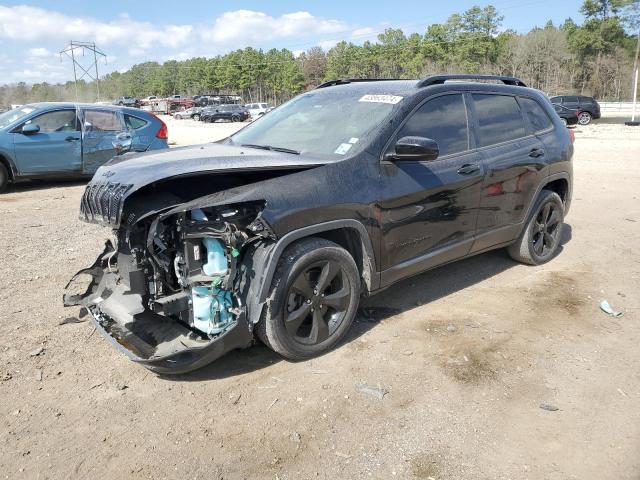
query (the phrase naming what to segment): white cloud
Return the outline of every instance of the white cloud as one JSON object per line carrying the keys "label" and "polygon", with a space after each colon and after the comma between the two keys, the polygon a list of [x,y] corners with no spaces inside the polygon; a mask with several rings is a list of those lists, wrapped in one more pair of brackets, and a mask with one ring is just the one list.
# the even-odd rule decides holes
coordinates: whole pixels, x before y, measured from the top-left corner
{"label": "white cloud", "polygon": [[27,45],[26,57],[18,58],[18,52],[7,51],[12,59],[12,66],[0,66],[8,74],[2,81],[50,81],[54,79],[67,80],[70,76],[70,66],[66,60],[61,63],[58,59],[58,51],[63,49],[70,39],[95,42],[100,49],[109,53],[108,67],[100,71],[123,70],[126,66],[148,60],[163,61],[170,59],[184,59],[195,56],[212,56],[248,46],[260,48],[282,45],[288,39],[292,50],[301,50],[317,44],[326,49],[332,47],[341,37],[357,39],[374,31],[369,28],[363,28],[341,20],[318,17],[306,11],[302,11],[273,16],[263,12],[241,9],[222,13],[215,18],[205,19],[193,24],[160,24],[134,20],[127,13],[106,21],[90,17],[68,15],[52,10],[27,5],[9,6],[0,6],[0,41],[22,46]]}
{"label": "white cloud", "polygon": [[52,57],[53,55],[54,54],[45,48],[41,47],[36,47],[38,48],[32,48],[28,50],[28,54],[30,57],[37,58],[43,58]]}
{"label": "white cloud", "polygon": [[245,45],[277,39],[334,33],[348,30],[348,26],[345,22],[317,17],[307,12],[296,12],[274,17],[261,12],[246,10],[224,12],[210,24],[157,25],[146,22],[133,21],[128,15],[122,15],[118,19],[106,22],[86,17],[74,17],[36,7],[21,5],[12,7],[0,6],[0,38],[23,41],[57,41],[64,42],[69,38],[89,40],[95,40],[98,45],[104,47],[115,45],[128,46],[135,36],[136,49],[143,50],[159,47],[175,49],[203,42],[207,43],[211,47],[228,47],[239,42]]}

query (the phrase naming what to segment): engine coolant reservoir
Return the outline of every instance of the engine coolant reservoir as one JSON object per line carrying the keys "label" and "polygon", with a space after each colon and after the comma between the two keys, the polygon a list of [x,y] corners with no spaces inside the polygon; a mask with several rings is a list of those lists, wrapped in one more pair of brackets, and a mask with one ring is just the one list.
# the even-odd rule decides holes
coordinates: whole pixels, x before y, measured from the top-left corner
{"label": "engine coolant reservoir", "polygon": [[207,334],[217,334],[224,330],[232,320],[231,314],[228,310],[232,307],[232,301],[230,292],[213,287],[203,286],[194,286],[192,289],[192,302],[194,326],[197,329]]}
{"label": "engine coolant reservoir", "polygon": [[213,238],[203,238],[203,244],[207,252],[207,262],[203,264],[202,270],[205,275],[210,276],[224,276],[227,272],[227,259],[225,249],[221,241]]}

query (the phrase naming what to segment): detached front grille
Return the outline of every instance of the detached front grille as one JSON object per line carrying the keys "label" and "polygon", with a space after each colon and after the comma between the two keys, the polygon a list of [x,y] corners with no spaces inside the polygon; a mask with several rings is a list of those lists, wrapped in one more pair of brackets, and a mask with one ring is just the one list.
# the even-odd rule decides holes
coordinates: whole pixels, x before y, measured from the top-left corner
{"label": "detached front grille", "polygon": [[94,223],[105,223],[115,225],[119,224],[125,194],[133,185],[129,185],[116,183],[90,183],[86,188],[81,201],[81,219]]}

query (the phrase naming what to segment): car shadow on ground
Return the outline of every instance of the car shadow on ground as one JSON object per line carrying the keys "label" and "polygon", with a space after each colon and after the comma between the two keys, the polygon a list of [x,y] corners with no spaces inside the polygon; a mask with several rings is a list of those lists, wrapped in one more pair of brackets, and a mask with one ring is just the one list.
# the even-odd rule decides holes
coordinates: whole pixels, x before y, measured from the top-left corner
{"label": "car shadow on ground", "polygon": [[[86,185],[91,178],[81,179],[74,178],[76,179],[50,180],[25,180],[8,186],[5,192],[6,194],[32,191],[37,190],[66,188],[69,187]],[[2,195],[0,195],[0,200],[2,199]]]}
{"label": "car shadow on ground", "polygon": [[[354,341],[373,328],[381,321],[417,307],[427,304],[472,286],[520,264],[510,258],[505,249],[499,249],[448,264],[399,282],[376,295],[362,300],[357,316],[349,332],[336,348],[340,348],[349,343]],[[260,343],[249,348],[233,351],[209,365],[188,374],[160,376],[166,380],[179,381],[203,381],[219,379],[240,375],[264,368],[282,361],[288,361]],[[563,248],[572,239],[572,227],[565,223],[557,255],[561,255]]]}

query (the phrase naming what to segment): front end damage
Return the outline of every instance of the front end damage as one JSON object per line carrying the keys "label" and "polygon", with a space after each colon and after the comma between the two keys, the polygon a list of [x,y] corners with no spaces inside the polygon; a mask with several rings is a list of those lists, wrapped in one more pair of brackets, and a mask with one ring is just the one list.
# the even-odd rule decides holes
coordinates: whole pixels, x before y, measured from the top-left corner
{"label": "front end damage", "polygon": [[179,206],[159,214],[140,219],[132,225],[121,226],[115,231],[116,239],[106,243],[104,251],[92,266],[77,273],[68,284],[64,302],[66,306],[77,305],[86,307],[92,315],[99,330],[133,360],[158,373],[183,373],[202,367],[231,350],[249,346],[253,340],[253,322],[248,320],[248,309],[256,303],[250,291],[250,278],[256,275],[250,264],[254,251],[272,243],[273,234],[260,216],[265,202],[250,202],[228,206],[184,208]]}

